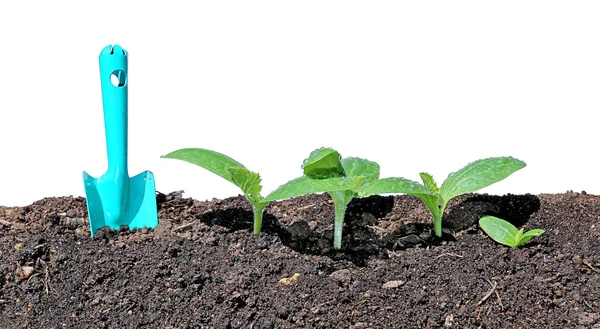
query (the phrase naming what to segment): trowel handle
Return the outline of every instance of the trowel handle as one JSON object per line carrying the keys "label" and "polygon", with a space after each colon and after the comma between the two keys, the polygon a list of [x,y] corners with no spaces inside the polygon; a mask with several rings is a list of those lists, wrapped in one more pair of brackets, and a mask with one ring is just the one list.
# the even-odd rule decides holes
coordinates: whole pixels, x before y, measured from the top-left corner
{"label": "trowel handle", "polygon": [[124,49],[117,45],[112,45],[104,48],[99,56],[101,82],[104,117],[108,162],[108,171],[123,172],[127,175],[127,156],[128,146],[127,142],[128,130],[128,54]]}

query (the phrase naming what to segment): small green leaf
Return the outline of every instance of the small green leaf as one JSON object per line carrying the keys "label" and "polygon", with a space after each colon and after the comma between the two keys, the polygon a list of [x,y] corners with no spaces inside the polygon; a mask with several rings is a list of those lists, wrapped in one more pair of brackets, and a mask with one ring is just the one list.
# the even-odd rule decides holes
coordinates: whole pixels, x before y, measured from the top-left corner
{"label": "small green leaf", "polygon": [[544,231],[546,230],[538,229],[532,229],[534,230],[530,230],[524,233],[522,238],[528,237],[531,236],[531,237],[538,236],[546,232]]}
{"label": "small green leaf", "polygon": [[441,221],[445,208],[445,204],[444,206],[440,206],[440,198],[436,195],[430,195],[424,194],[420,195],[412,194],[412,195],[420,198],[425,204],[432,214],[434,218],[434,227],[435,225],[436,219]]}
{"label": "small green leaf", "polygon": [[[328,192],[333,201],[334,201],[335,208],[346,207],[349,203],[354,197],[354,193],[350,190],[341,190],[339,191],[332,191]],[[343,224],[343,219],[342,220],[341,218],[342,222]],[[345,216],[340,217],[342,218]]]}
{"label": "small green leaf", "polygon": [[518,232],[517,228],[509,222],[499,218],[492,216],[483,216],[479,221],[480,226],[488,236],[497,242],[511,247],[516,247],[515,237],[517,236]]}
{"label": "small green leaf", "polygon": [[237,185],[226,168],[236,167],[239,168],[245,168],[242,164],[231,158],[223,154],[214,151],[198,148],[187,148],[183,149],[177,150],[166,155],[160,156],[163,158],[175,159],[185,161],[201,167],[212,172],[229,181]]}
{"label": "small green leaf", "polygon": [[439,188],[436,183],[432,176],[429,173],[423,172],[419,174],[421,178],[424,186],[430,191],[435,194],[439,194]]}
{"label": "small green leaf", "polygon": [[344,170],[340,161],[341,155],[336,151],[330,148],[320,148],[312,151],[308,158],[304,160],[302,167],[304,174],[313,178],[326,178],[344,176]]}
{"label": "small green leaf", "polygon": [[364,159],[353,157],[349,157],[341,160],[341,163],[343,167],[346,177],[363,176],[364,178],[364,183],[367,183],[375,181],[379,178],[380,172],[380,166],[375,162]]}
{"label": "small green leaf", "polygon": [[515,237],[514,236],[514,241],[515,245],[518,245],[519,241],[520,241],[523,234],[523,230],[525,229],[521,228],[517,233]]}
{"label": "small green leaf", "polygon": [[359,194],[358,193],[366,183],[367,178],[364,176],[354,176],[350,177],[347,178],[351,178],[354,182],[355,184],[354,186],[350,191],[353,196],[362,196]]}
{"label": "small green leaf", "polygon": [[260,193],[262,188],[260,175],[245,168],[231,167],[232,168],[227,168],[227,170],[233,179],[236,185],[240,187],[245,195],[249,197],[247,198],[253,203],[260,201],[261,199]]}
{"label": "small green leaf", "polygon": [[455,197],[464,194],[474,192],[504,179],[513,173],[525,167],[525,162],[512,157],[497,157],[479,160],[469,164],[458,171],[449,175],[440,188],[440,197],[446,202]]}
{"label": "small green leaf", "polygon": [[538,236],[544,233],[545,231],[541,229],[534,229],[524,233],[517,243],[517,247],[523,246],[532,238],[536,236]]}
{"label": "small green leaf", "polygon": [[287,199],[304,195],[323,192],[330,192],[344,190],[354,190],[357,183],[355,179],[344,177],[339,177],[318,179],[314,179],[307,176],[303,176],[290,181],[276,189],[263,199],[263,201],[271,201]]}

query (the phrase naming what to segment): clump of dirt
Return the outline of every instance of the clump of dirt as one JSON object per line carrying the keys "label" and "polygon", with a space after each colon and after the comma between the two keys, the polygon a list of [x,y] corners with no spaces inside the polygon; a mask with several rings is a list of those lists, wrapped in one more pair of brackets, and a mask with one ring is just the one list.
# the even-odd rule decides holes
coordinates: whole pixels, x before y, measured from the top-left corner
{"label": "clump of dirt", "polygon": [[[102,231],[90,239],[85,199],[80,197],[46,198],[25,207],[0,207],[0,277],[4,281],[0,290],[0,328],[317,328],[600,328],[600,197],[583,193],[490,196],[485,194],[464,195],[451,201],[444,217],[444,237],[432,237],[432,218],[422,201],[410,196],[377,196],[353,200],[347,210],[342,250],[332,249],[333,203],[327,195],[313,195],[272,203],[265,209],[263,234],[252,236],[252,207],[242,195],[222,200],[200,201],[184,197],[182,191],[166,194],[158,193],[159,225],[154,229]],[[482,215],[495,215],[527,228],[541,228],[547,231],[523,248],[513,249],[495,243],[478,228],[477,221]]]}

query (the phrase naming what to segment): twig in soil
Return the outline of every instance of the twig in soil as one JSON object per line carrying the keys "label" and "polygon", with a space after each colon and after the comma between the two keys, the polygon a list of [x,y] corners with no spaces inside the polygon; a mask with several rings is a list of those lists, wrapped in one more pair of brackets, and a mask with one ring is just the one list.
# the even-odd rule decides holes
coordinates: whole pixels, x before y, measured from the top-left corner
{"label": "twig in soil", "polygon": [[488,279],[485,280],[491,285],[492,289],[496,295],[497,299],[497,303],[498,303],[502,311],[504,311],[503,305],[498,291],[496,288],[497,287],[497,283],[495,281],[492,285],[492,282]]}
{"label": "twig in soil", "polygon": [[0,219],[0,224],[6,226],[6,227],[10,227],[12,225],[11,222],[10,222],[3,220]]}
{"label": "twig in soil", "polygon": [[435,258],[438,259],[445,256],[451,256],[459,258],[463,258],[464,256],[452,253],[443,253],[439,255]]}
{"label": "twig in soil", "polygon": [[196,222],[191,222],[177,227],[173,229],[172,228],[172,232],[176,232],[181,231],[188,228],[193,226],[195,223]]}
{"label": "twig in soil", "polygon": [[388,231],[387,230],[377,226],[366,226],[369,228],[377,232],[374,233],[381,239],[384,235],[388,233]]}
{"label": "twig in soil", "polygon": [[32,274],[31,277],[30,275],[27,281],[29,284],[29,282],[32,278],[40,275],[40,273],[34,273],[36,274]]}
{"label": "twig in soil", "polygon": [[544,283],[554,281],[560,278],[563,274],[560,274],[560,273],[548,278],[535,280],[535,281]]}
{"label": "twig in soil", "polygon": [[585,300],[583,300],[586,306],[587,306],[592,310],[595,312],[600,312],[600,310],[597,309],[591,305]]}
{"label": "twig in soil", "polygon": [[364,303],[368,300],[366,299],[359,301],[353,304],[352,306],[355,307]]}
{"label": "twig in soil", "polygon": [[493,284],[490,280],[486,279],[487,282],[491,285],[491,289],[486,294],[477,304],[477,306],[479,306],[487,300],[496,290],[497,284],[494,280]]}
{"label": "twig in soil", "polygon": [[600,271],[592,266],[587,260],[583,260],[583,263],[587,266],[593,271],[597,273],[600,273]]}
{"label": "twig in soil", "polygon": [[47,262],[42,261],[43,265],[44,263],[45,271],[45,277],[43,281],[45,289],[45,293],[48,294],[49,294],[49,283],[50,277],[48,267],[49,266],[45,263]]}
{"label": "twig in soil", "polygon": [[[324,302],[317,305],[311,308],[311,312],[312,310],[319,310],[317,309],[323,306],[325,306],[334,302],[334,300],[329,300],[331,301]],[[314,311],[312,312],[315,313]]]}
{"label": "twig in soil", "polygon": [[501,310],[504,311],[502,302],[498,291],[496,290],[495,289],[495,293],[497,297],[497,301],[500,306]]}
{"label": "twig in soil", "polygon": [[316,204],[313,204],[309,205],[303,206],[295,210],[298,211],[299,211],[311,208],[312,207],[316,206]]}

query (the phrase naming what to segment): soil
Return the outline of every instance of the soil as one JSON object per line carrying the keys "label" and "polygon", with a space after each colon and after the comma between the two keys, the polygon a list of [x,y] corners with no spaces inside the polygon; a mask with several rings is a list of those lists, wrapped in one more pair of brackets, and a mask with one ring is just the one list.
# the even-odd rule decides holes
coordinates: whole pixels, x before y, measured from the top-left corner
{"label": "soil", "polygon": [[[485,194],[464,195],[451,201],[444,218],[445,233],[441,239],[432,238],[432,218],[422,201],[410,196],[378,196],[353,200],[347,210],[342,251],[332,249],[333,205],[328,195],[313,195],[270,204],[265,210],[263,232],[258,236],[252,235],[252,207],[242,196],[203,202],[183,197],[181,192],[157,195],[160,223],[155,229],[102,231],[90,239],[85,199],[81,197],[46,198],[25,207],[0,208],[0,328],[353,328],[600,328],[600,196],[570,192],[559,194],[490,196]],[[493,242],[476,224],[479,217],[486,214],[495,215],[527,228],[540,228],[547,231],[522,248],[514,249]]]}

